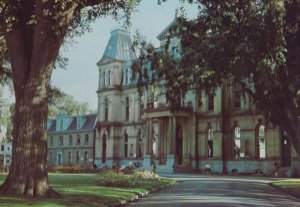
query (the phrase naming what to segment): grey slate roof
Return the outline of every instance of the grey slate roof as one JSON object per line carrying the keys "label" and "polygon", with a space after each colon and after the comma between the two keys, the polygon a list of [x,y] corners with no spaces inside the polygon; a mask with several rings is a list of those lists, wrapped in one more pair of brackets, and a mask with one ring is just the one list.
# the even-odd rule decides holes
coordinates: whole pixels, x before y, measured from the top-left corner
{"label": "grey slate roof", "polygon": [[126,61],[130,61],[136,59],[136,55],[133,50],[132,47],[132,43],[129,32],[122,29],[116,29],[111,32],[111,36],[109,40],[102,58],[99,63],[101,63],[101,60],[108,57],[109,58],[116,60]]}
{"label": "grey slate roof", "polygon": [[175,17],[169,25],[161,32],[160,33],[156,38],[159,40],[163,40],[161,39],[168,33],[171,28],[177,24],[177,18]]}
{"label": "grey slate roof", "polygon": [[48,133],[52,133],[61,132],[65,133],[66,132],[82,131],[86,131],[93,130],[95,127],[97,119],[97,115],[95,114],[89,114],[91,115],[86,115],[80,116],[87,120],[86,121],[80,129],[77,129],[77,117],[72,117],[72,121],[70,125],[68,126],[67,130],[63,130],[59,131],[56,130],[56,120],[52,120],[52,122],[50,128],[48,129]]}

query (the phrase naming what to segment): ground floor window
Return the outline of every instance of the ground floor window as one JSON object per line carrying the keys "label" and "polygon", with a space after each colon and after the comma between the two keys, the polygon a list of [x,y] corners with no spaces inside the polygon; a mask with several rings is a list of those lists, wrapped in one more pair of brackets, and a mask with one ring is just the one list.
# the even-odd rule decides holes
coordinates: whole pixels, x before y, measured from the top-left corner
{"label": "ground floor window", "polygon": [[236,158],[240,158],[241,141],[240,131],[240,127],[237,124],[237,122],[235,122],[235,126],[233,132],[233,157]]}
{"label": "ground floor window", "polygon": [[84,162],[88,162],[88,151],[85,151],[84,156]]}
{"label": "ground floor window", "polygon": [[79,163],[80,161],[80,152],[78,150],[76,153],[76,162]]}
{"label": "ground floor window", "polygon": [[206,130],[207,149],[207,157],[209,158],[213,157],[213,141],[214,135],[213,131],[214,132],[212,127],[210,123],[209,122]]}
{"label": "ground floor window", "polygon": [[127,158],[128,156],[128,135],[125,130],[124,137],[124,157]]}
{"label": "ground floor window", "polygon": [[106,163],[106,149],[107,151],[106,147],[107,149],[107,145],[106,141],[107,143],[107,138],[106,134],[103,134],[102,139],[102,163]]}
{"label": "ground floor window", "polygon": [[69,165],[72,161],[72,152],[70,150],[68,153],[68,159]]}
{"label": "ground floor window", "polygon": [[208,140],[208,157],[213,157],[213,140]]}

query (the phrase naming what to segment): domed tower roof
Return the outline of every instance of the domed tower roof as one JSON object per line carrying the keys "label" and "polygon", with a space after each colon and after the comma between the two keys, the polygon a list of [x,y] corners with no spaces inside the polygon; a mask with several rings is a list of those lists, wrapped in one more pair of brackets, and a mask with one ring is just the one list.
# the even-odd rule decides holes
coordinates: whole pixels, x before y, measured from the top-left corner
{"label": "domed tower roof", "polygon": [[131,61],[135,59],[136,59],[136,55],[133,50],[132,47],[132,42],[130,36],[130,32],[127,31],[123,29],[116,29],[111,31],[111,35],[107,45],[104,53],[101,59],[98,64],[101,64],[102,60],[106,58],[123,61]]}

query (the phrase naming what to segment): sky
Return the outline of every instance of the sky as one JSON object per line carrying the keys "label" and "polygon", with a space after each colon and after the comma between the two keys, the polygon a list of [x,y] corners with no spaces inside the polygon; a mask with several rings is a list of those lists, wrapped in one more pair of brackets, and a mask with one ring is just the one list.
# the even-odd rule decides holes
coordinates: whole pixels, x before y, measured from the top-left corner
{"label": "sky", "polygon": [[[62,48],[62,56],[69,59],[66,69],[62,69],[58,68],[54,70],[51,80],[51,84],[59,88],[68,94],[73,96],[76,101],[81,102],[87,102],[94,112],[97,108],[97,96],[96,91],[98,87],[98,79],[99,77],[98,68],[96,64],[101,58],[108,42],[111,30],[121,26],[123,22],[116,22],[110,17],[106,17],[98,20],[92,24],[92,30],[79,37],[74,37],[74,44],[69,44]],[[145,35],[147,41],[152,42],[155,46],[159,46],[159,42],[156,38],[159,33],[174,19],[176,9],[183,5],[177,0],[169,0],[161,5],[157,5],[157,0],[143,0],[138,7],[136,12],[132,15],[131,26],[130,30],[133,35],[137,29],[144,37]],[[196,17],[197,11],[197,7],[188,4],[184,4],[188,18]]]}

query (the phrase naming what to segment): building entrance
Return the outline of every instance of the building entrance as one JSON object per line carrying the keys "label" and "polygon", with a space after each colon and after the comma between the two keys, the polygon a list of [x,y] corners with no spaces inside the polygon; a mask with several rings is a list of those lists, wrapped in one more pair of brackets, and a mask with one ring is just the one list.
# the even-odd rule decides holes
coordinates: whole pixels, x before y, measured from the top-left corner
{"label": "building entrance", "polygon": [[183,128],[179,125],[177,125],[176,136],[176,153],[177,161],[178,165],[182,165],[183,157]]}
{"label": "building entrance", "polygon": [[291,143],[289,138],[285,132],[283,132],[281,138],[282,154],[282,166],[286,167],[290,167],[291,165]]}

